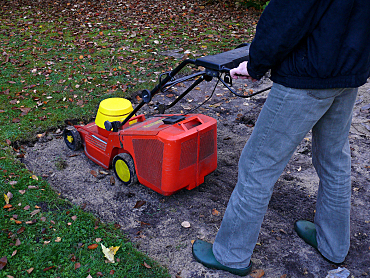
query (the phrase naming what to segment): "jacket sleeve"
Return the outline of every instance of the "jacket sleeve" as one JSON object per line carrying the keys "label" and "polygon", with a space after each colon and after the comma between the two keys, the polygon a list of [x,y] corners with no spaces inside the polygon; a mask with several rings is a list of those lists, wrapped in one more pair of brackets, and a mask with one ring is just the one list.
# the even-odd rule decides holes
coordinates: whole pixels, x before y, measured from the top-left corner
{"label": "jacket sleeve", "polygon": [[257,26],[255,37],[250,47],[249,54],[248,72],[254,79],[260,79],[269,70],[286,58],[289,53],[297,46],[304,37],[308,35],[318,22],[326,8],[321,6],[328,6],[332,0],[271,0],[261,16]]}

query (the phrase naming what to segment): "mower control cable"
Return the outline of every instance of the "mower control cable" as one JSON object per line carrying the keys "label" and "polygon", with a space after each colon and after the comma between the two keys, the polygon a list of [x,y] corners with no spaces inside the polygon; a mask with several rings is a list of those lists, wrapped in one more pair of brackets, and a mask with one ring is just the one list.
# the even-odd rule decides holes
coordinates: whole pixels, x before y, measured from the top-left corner
{"label": "mower control cable", "polygon": [[[267,87],[259,91],[247,94],[248,95],[242,95],[237,93],[230,87],[231,85],[232,87],[232,79],[230,75],[230,71],[231,69],[223,67],[220,71],[221,74],[224,73],[225,73],[224,81],[220,76],[220,75],[217,75],[217,77],[229,91],[235,95],[235,96],[243,98],[249,98],[253,96],[257,95],[271,89],[273,87],[271,86]],[[228,85],[230,84],[230,86]]]}
{"label": "mower control cable", "polygon": [[221,77],[218,77],[218,81],[219,79],[227,89],[236,96],[238,97],[245,98],[249,98],[253,96],[257,95],[271,89],[273,87],[271,86],[270,86],[261,90],[246,95],[242,95],[235,92]]}
{"label": "mower control cable", "polygon": [[200,104],[196,107],[192,108],[191,110],[184,114],[182,115],[186,115],[189,114],[198,109],[211,99],[213,96],[217,86],[219,82],[219,80],[217,80],[217,81],[210,96],[207,98]]}

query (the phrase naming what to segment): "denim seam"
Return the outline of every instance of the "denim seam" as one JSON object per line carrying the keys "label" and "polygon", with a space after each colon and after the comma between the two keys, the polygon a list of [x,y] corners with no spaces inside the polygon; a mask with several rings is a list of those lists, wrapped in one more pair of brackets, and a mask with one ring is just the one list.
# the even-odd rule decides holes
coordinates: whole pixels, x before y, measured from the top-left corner
{"label": "denim seam", "polygon": [[[318,249],[321,254],[326,258],[334,262],[342,262],[344,259],[344,257],[337,256],[332,252],[326,252],[325,249],[329,249],[330,246],[328,244],[326,240],[321,240],[321,237],[318,229],[317,237],[318,245]],[[324,153],[324,158],[320,159],[315,159],[314,155],[313,158],[313,162],[315,166],[315,163],[317,167],[315,167],[318,175],[319,175],[320,179],[322,175],[322,171],[324,171],[326,167],[323,166],[321,162],[326,160],[326,153]],[[351,122],[353,112],[351,112],[347,121],[344,130],[347,131],[343,133],[348,134]],[[321,212],[320,214],[321,209],[317,208],[317,212],[315,216],[315,223],[317,222],[321,222]],[[335,182],[336,183],[341,185],[344,181],[345,180],[341,181],[337,176]],[[343,156],[340,156],[340,160],[338,163],[343,165],[343,160],[347,159]],[[343,143],[341,150],[343,151],[344,145],[349,143],[348,142],[348,138],[347,137],[347,142],[342,142],[341,140],[341,143]],[[322,190],[323,186],[321,179],[318,187]],[[313,149],[314,153],[318,151],[315,146]],[[318,198],[317,202],[317,204],[319,200]],[[338,196],[335,197],[338,199]],[[341,95],[343,92],[342,90]],[[338,191],[337,194],[338,195]]]}
{"label": "denim seam", "polygon": [[[289,89],[284,98],[279,105],[278,109],[276,109],[275,116],[270,123],[270,124],[265,133],[262,140],[261,140],[259,145],[254,155],[252,160],[252,164],[248,171],[248,172],[252,171],[255,164],[255,159],[257,155],[260,150],[263,143],[264,143],[267,136],[271,129],[271,127],[275,121],[276,120],[276,116],[280,110],[284,102],[286,97],[291,90],[292,89]],[[227,250],[228,250],[226,254],[225,253],[225,258],[227,258],[229,256],[231,248],[230,247],[231,243],[230,240],[228,246]],[[236,230],[235,228],[237,224],[237,222],[236,220],[233,224],[233,226],[232,233],[230,237],[232,238]],[[242,192],[242,196],[244,196],[245,192],[245,187],[244,187]],[[240,208],[240,203],[238,203],[238,211]],[[248,179],[246,182],[250,181],[249,180],[249,176],[251,175],[248,175]]]}

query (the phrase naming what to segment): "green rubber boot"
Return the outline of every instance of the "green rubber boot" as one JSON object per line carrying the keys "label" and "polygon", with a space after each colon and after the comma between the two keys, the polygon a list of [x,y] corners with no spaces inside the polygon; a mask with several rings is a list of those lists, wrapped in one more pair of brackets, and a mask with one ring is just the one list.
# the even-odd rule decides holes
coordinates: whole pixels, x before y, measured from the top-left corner
{"label": "green rubber boot", "polygon": [[294,228],[298,235],[300,237],[308,244],[315,248],[325,260],[332,264],[336,265],[340,265],[344,262],[337,263],[330,260],[323,255],[321,253],[318,249],[318,245],[316,237],[317,235],[315,224],[311,222],[304,220],[299,220],[295,222],[294,227]]}
{"label": "green rubber boot", "polygon": [[236,268],[231,268],[223,265],[217,261],[213,253],[212,248],[212,244],[199,239],[194,242],[192,249],[192,252],[195,259],[206,267],[221,270],[223,270],[239,276],[244,276],[248,275],[251,271],[252,267],[252,263],[250,263],[248,267],[240,269]]}
{"label": "green rubber boot", "polygon": [[298,235],[300,237],[307,243],[316,249],[318,249],[318,245],[316,237],[317,233],[316,231],[315,224],[311,222],[304,220],[299,220],[295,222],[294,227],[294,228]]}

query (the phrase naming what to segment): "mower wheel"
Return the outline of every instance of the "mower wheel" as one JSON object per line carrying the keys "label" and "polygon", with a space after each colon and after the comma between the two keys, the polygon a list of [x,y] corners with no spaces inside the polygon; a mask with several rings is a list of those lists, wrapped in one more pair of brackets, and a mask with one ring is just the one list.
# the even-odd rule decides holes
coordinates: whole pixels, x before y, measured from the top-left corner
{"label": "mower wheel", "polygon": [[63,133],[63,137],[66,144],[68,148],[74,151],[75,151],[81,148],[82,144],[80,135],[76,128],[73,126],[67,126],[64,131]]}
{"label": "mower wheel", "polygon": [[137,177],[133,158],[127,153],[121,153],[117,155],[116,155],[113,160],[113,167],[115,174],[120,181],[125,185],[129,186],[134,184],[138,182],[138,178]]}

